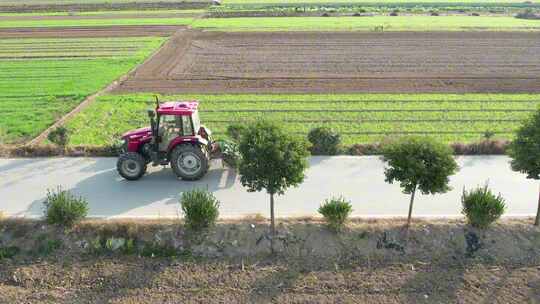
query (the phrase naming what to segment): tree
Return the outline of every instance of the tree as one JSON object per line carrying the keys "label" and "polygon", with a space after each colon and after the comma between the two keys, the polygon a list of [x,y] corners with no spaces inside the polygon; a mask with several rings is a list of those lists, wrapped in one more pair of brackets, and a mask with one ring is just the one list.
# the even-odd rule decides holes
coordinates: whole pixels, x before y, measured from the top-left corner
{"label": "tree", "polygon": [[383,159],[387,164],[385,171],[385,181],[392,184],[395,181],[399,182],[404,194],[411,194],[406,228],[407,232],[410,225],[415,194],[418,189],[423,194],[428,194],[445,193],[451,189],[448,185],[450,176],[458,170],[458,166],[453,157],[451,149],[446,145],[437,142],[430,138],[422,137],[406,137],[394,142],[383,148]]}
{"label": "tree", "polygon": [[259,121],[249,126],[242,135],[239,147],[241,158],[239,168],[240,179],[243,186],[247,188],[248,192],[258,192],[264,189],[270,196],[271,232],[271,247],[273,252],[275,232],[274,199],[275,194],[283,194],[289,187],[298,185],[304,181],[304,172],[308,165],[307,158],[309,154],[305,140],[295,138],[285,132],[275,124],[265,121]]}
{"label": "tree", "polygon": [[[523,122],[522,126],[517,131],[516,137],[511,143],[508,150],[508,154],[512,158],[511,165],[512,170],[527,174],[527,178],[538,180],[540,179],[540,108],[533,116]],[[540,195],[539,193],[538,202],[537,215],[534,223],[536,226],[540,225]]]}

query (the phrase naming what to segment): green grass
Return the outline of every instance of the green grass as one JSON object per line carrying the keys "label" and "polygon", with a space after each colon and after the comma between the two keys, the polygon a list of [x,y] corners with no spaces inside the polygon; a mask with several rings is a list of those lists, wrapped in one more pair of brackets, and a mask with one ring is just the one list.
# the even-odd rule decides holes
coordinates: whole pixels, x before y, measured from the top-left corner
{"label": "green grass", "polygon": [[185,25],[189,24],[194,20],[191,18],[122,18],[118,19],[83,19],[75,20],[71,19],[59,20],[0,20],[0,28],[21,27],[70,27],[93,26],[114,26],[137,25]]}
{"label": "green grass", "polygon": [[391,31],[452,31],[475,30],[511,31],[518,30],[540,30],[540,20],[526,20],[509,17],[475,16],[377,16],[373,17],[298,17],[230,18],[198,19],[192,25],[193,27],[226,31],[265,31],[288,30],[349,30],[368,31],[380,26],[384,26],[384,30]]}
{"label": "green grass", "polygon": [[[421,4],[428,3],[468,4],[472,4],[480,6],[484,4],[499,3],[522,3],[525,1],[519,0],[484,0],[480,1],[476,0],[379,0],[375,1],[363,0],[223,0],[222,4],[295,4],[293,5],[302,4],[332,4],[336,3],[341,4],[343,3],[348,4],[390,4],[417,3]],[[539,3],[540,0],[533,0],[532,3]]]}
{"label": "green grass", "polygon": [[[24,5],[49,4],[81,4],[98,3],[96,4],[102,3],[106,4],[115,3],[121,3],[144,2],[179,2],[179,0],[25,0]],[[24,2],[20,0],[0,0],[0,5],[20,5]],[[205,2],[201,1],[194,0],[191,2]]]}
{"label": "green grass", "polygon": [[[408,134],[421,134],[434,136],[446,142],[469,142],[479,140],[486,131],[496,132],[496,138],[510,138],[522,120],[532,113],[540,104],[540,95],[514,94],[510,95],[500,94],[349,94],[324,95],[240,95],[186,95],[161,97],[165,100],[198,99],[201,103],[201,121],[210,128],[217,137],[223,137],[228,124],[263,119],[276,120],[289,131],[301,135],[306,135],[310,129],[319,126],[330,126],[342,134],[345,144],[364,143],[380,141],[387,137]],[[104,145],[113,143],[125,131],[147,125],[146,109],[153,107],[153,94],[104,95],[78,115],[66,125],[73,134],[70,145]]]}
{"label": "green grass", "polygon": [[9,143],[25,141],[35,136],[77,105],[87,96],[101,89],[145,59],[149,54],[163,43],[164,38],[142,37],[137,38],[77,38],[55,39],[0,39],[1,48],[0,53],[0,128],[1,140]]}

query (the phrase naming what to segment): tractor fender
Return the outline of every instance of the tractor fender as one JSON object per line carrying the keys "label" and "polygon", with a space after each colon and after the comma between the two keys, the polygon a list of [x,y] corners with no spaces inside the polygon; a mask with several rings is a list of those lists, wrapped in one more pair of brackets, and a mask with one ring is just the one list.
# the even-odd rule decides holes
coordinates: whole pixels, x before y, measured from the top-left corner
{"label": "tractor fender", "polygon": [[168,154],[170,157],[170,154],[178,145],[185,144],[197,145],[202,148],[202,147],[206,147],[208,145],[208,141],[200,136],[180,136],[171,141],[168,147],[167,152],[168,150]]}

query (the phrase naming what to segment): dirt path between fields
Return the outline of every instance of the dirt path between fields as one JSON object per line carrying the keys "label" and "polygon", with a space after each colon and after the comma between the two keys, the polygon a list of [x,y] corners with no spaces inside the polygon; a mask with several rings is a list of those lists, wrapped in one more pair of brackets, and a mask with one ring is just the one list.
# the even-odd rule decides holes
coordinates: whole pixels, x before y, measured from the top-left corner
{"label": "dirt path between fields", "polygon": [[223,32],[190,30],[185,32],[140,68],[138,72],[117,87],[113,92],[156,92],[168,94],[179,93],[328,93],[367,92],[457,92],[540,92],[540,40],[537,33],[479,32],[285,32]]}

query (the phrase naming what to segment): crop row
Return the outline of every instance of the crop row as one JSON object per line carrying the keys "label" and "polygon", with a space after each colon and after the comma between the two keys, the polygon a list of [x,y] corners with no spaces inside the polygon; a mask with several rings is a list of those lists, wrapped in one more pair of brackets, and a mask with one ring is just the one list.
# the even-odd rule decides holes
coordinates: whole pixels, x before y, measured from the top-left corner
{"label": "crop row", "polygon": [[[289,133],[306,135],[312,127],[328,126],[341,133],[346,144],[373,142],[381,140],[388,136],[394,136],[406,134],[421,134],[435,136],[447,142],[479,140],[486,132],[494,132],[496,137],[509,138],[522,120],[528,117],[540,104],[540,95],[480,94],[450,95],[438,94],[368,94],[332,95],[331,101],[325,102],[325,95],[191,95],[162,97],[168,100],[183,100],[198,99],[200,102],[202,122],[210,128],[218,138],[224,136],[227,126],[234,123],[242,123],[262,119],[274,120],[285,127]],[[71,130],[75,130],[71,144],[88,144],[97,145],[110,144],[127,130],[148,125],[145,109],[153,107],[152,94],[134,94],[132,95],[112,95],[100,97],[97,102],[76,116],[68,125]]]}
{"label": "crop row", "polygon": [[428,103],[421,102],[415,103],[403,103],[387,101],[388,102],[378,104],[368,103],[336,103],[316,104],[312,103],[298,104],[286,104],[256,103],[246,104],[240,103],[220,106],[203,103],[201,109],[207,112],[219,112],[223,113],[236,112],[330,112],[369,112],[392,111],[400,112],[407,111],[420,111],[424,112],[443,111],[506,111],[510,110],[517,111],[529,111],[540,105],[540,102],[522,103],[492,103],[488,102],[484,103],[475,102],[467,103],[452,102]]}
{"label": "crop row", "polygon": [[247,112],[225,113],[201,111],[201,117],[206,121],[224,122],[256,120],[270,117],[273,119],[284,121],[293,120],[303,120],[330,121],[334,120],[354,122],[377,121],[385,121],[412,120],[416,121],[427,120],[435,121],[439,120],[448,121],[467,121],[490,120],[494,121],[509,120],[519,120],[528,116],[533,110],[514,112],[516,111],[500,111],[496,112],[490,111],[433,111],[429,112],[415,111],[381,111],[375,112],[343,112],[339,113],[335,112],[274,112],[270,113],[266,112],[261,112],[257,113]]}
{"label": "crop row", "polygon": [[[402,122],[388,121],[366,122],[353,123],[345,122],[323,122],[325,121],[307,123],[305,122],[290,122],[278,121],[287,129],[302,133],[306,133],[313,128],[323,125],[330,127],[340,132],[351,132],[355,133],[376,132],[382,132],[380,133],[404,131],[433,132],[482,132],[487,130],[497,132],[510,132],[519,126],[519,122],[495,123],[470,121],[472,122],[454,122],[450,121],[426,122]],[[207,124],[216,132],[223,132],[230,123],[217,123],[215,124]]]}

